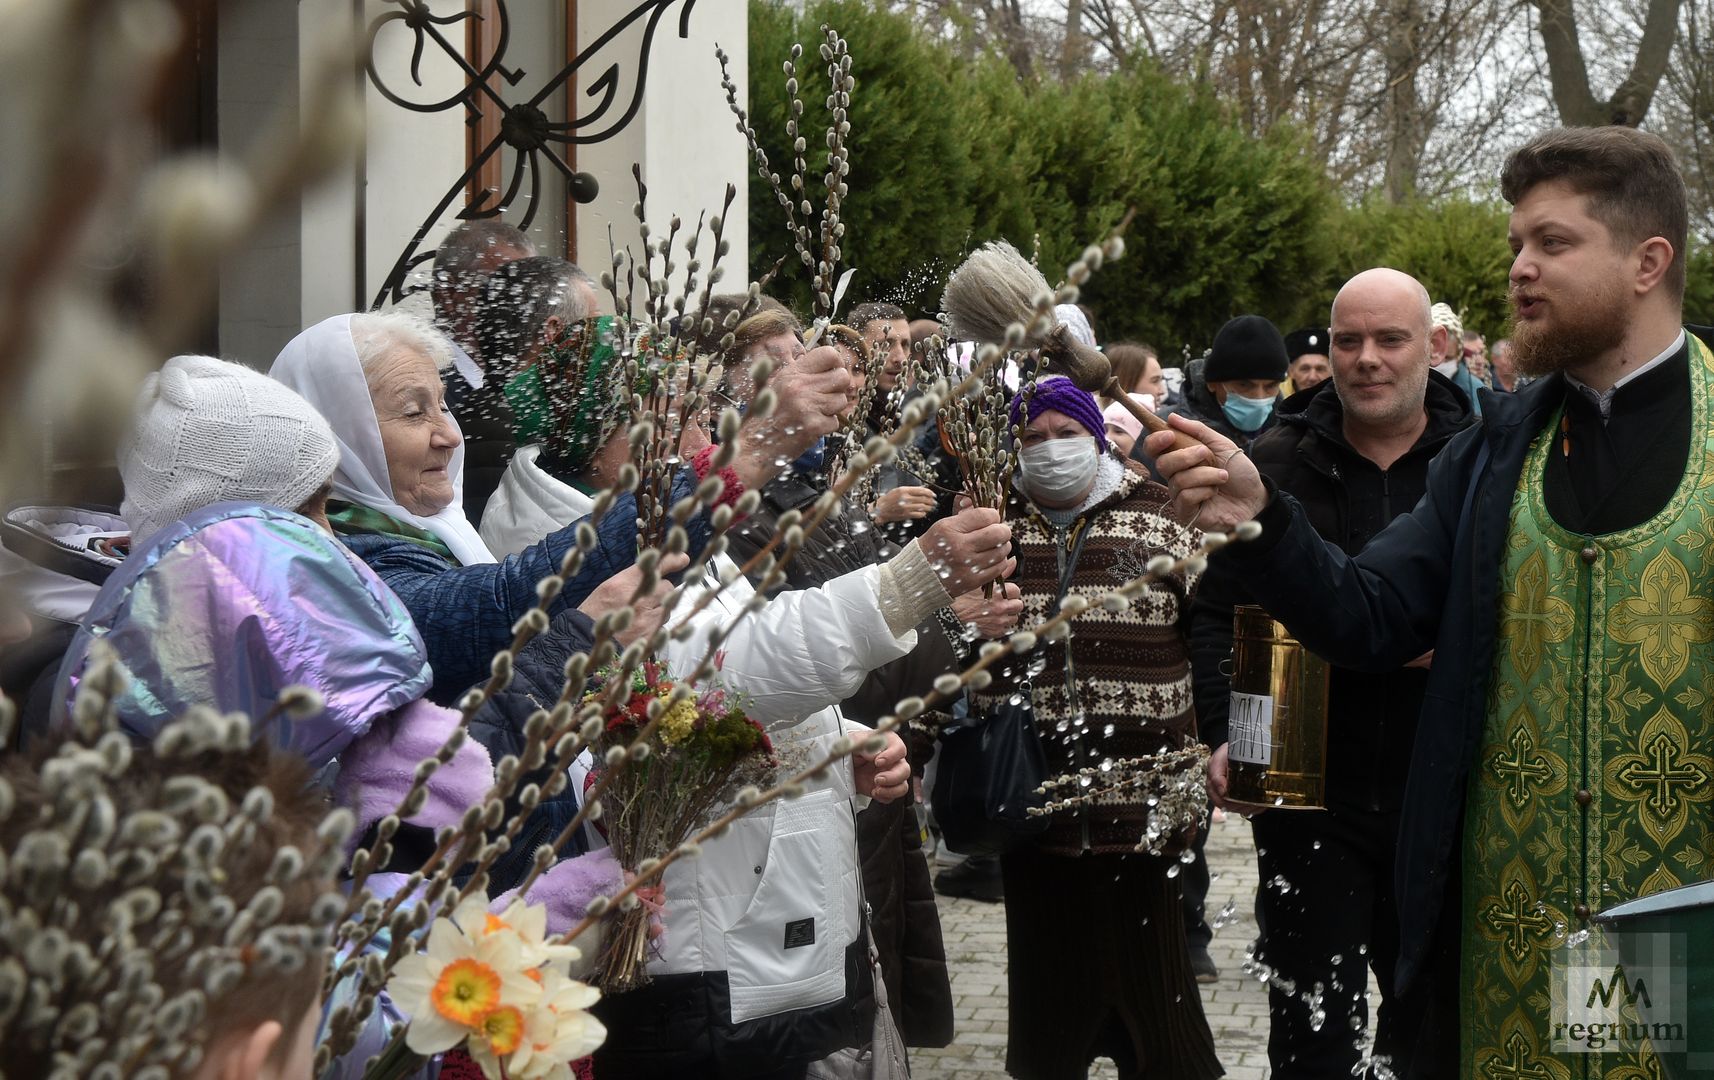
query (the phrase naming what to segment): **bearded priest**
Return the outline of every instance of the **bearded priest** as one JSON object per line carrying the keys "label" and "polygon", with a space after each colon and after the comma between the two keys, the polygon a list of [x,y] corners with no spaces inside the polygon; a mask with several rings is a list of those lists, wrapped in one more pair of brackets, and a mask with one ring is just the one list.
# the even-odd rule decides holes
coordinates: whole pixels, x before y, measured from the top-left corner
{"label": "bearded priest", "polygon": [[1704,330],[1682,326],[1687,218],[1684,179],[1661,138],[1624,127],[1551,130],[1511,153],[1500,180],[1510,213],[1512,344],[1517,367],[1538,380],[1514,395],[1482,391],[1484,424],[1458,435],[1431,467],[1425,498],[1352,557],[1319,537],[1299,506],[1264,482],[1233,444],[1198,423],[1171,421],[1200,445],[1174,452],[1171,431],[1149,438],[1182,518],[1216,530],[1256,517],[1262,538],[1217,554],[1307,647],[1336,665],[1385,671],[1434,650],[1401,817],[1397,880],[1401,945],[1394,992],[1421,996],[1427,1015],[1411,1076],[1627,1080],[1659,1073],[1647,1032],[1579,1042],[1566,1031],[1587,988],[1576,982],[1592,914],[1621,901],[1714,876],[1714,359]]}

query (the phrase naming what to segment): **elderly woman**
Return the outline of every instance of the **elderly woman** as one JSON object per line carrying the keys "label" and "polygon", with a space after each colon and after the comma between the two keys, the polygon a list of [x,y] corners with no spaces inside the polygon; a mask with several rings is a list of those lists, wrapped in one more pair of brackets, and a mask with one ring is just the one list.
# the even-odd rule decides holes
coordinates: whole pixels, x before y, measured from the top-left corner
{"label": "elderly woman", "polygon": [[[459,427],[446,410],[440,372],[446,361],[444,341],[401,314],[336,315],[299,334],[279,355],[270,374],[302,395],[328,419],[341,449],[328,518],[345,541],[399,596],[423,630],[435,676],[430,697],[445,703],[487,676],[492,655],[509,642],[516,619],[537,603],[536,582],[558,571],[583,519],[567,517],[523,549],[498,561],[461,511],[462,448]],[[637,538],[634,499],[622,495],[596,527],[599,541],[551,608],[549,614],[580,605],[598,585],[634,562]],[[733,465],[729,489],[761,486],[780,470],[773,442],[763,436],[746,440]],[[786,432],[809,441],[832,428],[831,416],[814,412],[798,415],[783,407],[767,421],[765,432]],[[709,535],[705,515],[688,522],[693,554]],[[700,477],[686,469],[674,496],[688,495]]]}
{"label": "elderly woman", "polygon": [[[1039,643],[1035,654],[973,698],[975,707],[992,709],[1028,685],[1051,776],[1182,746],[1196,733],[1184,615],[1194,580],[1175,578],[1158,585],[1123,612],[1104,611],[1098,600],[1156,556],[1189,557],[1199,538],[1167,516],[1167,492],[1134,465],[1109,452],[1101,410],[1092,396],[1058,377],[1041,380],[1012,402],[1013,423],[1020,427],[1017,486],[1021,498],[1013,528],[1026,627],[1051,615],[1064,595],[1082,595],[1094,605],[1067,640]],[[1046,832],[1001,856],[1007,919],[1009,999],[1007,1071],[1032,1080],[1083,1078],[1094,1057],[1113,1057],[1122,1077],[1206,1078],[1222,1074],[1190,964],[1173,858],[1136,853],[1151,810],[1140,797],[1109,796],[1079,813],[1056,815]]]}

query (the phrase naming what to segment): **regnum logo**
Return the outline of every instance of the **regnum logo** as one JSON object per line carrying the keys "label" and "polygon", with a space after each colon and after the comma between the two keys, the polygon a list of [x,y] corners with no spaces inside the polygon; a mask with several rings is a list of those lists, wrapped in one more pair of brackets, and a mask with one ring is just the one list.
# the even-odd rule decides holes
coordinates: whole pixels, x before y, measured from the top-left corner
{"label": "regnum logo", "polygon": [[1591,986],[1585,1008],[1595,1008],[1598,1000],[1602,1008],[1611,1008],[1616,1000],[1622,996],[1625,1005],[1636,1006],[1640,997],[1644,1010],[1654,1007],[1644,978],[1639,977],[1632,983],[1626,979],[1622,965],[1616,965],[1605,984],[1597,981]]}
{"label": "regnum logo", "polygon": [[1686,1049],[1688,1002],[1684,945],[1678,934],[1634,935],[1625,941],[1624,953],[1630,962],[1622,962],[1620,952],[1611,941],[1589,938],[1554,953],[1552,1048],[1557,1053],[1598,1053],[1636,1050],[1651,1043],[1656,1053],[1679,1053]]}

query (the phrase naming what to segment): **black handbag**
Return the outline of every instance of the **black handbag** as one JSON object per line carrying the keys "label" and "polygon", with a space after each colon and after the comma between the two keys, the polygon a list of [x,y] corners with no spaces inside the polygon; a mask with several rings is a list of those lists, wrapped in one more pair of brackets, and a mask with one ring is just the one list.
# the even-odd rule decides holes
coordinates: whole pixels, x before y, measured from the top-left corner
{"label": "black handbag", "polygon": [[[1048,778],[1046,760],[1032,705],[1033,687],[1027,676],[1000,705],[979,712],[973,709],[968,720],[942,728],[934,782],[930,796],[933,815],[948,849],[970,856],[996,855],[1049,828],[1049,815],[1029,813],[1044,806],[1047,798],[1036,791]],[[1087,529],[1077,539],[1062,575],[1054,609],[1066,593]],[[1028,654],[1014,661],[1028,667]]]}
{"label": "black handbag", "polygon": [[944,841],[949,850],[975,856],[996,854],[1048,828],[1048,816],[1028,814],[1029,807],[1042,807],[1046,799],[1035,791],[1047,778],[1046,760],[1030,701],[1030,683],[1020,685],[1016,703],[1006,702],[984,714],[973,714],[967,722],[942,729],[930,802]]}

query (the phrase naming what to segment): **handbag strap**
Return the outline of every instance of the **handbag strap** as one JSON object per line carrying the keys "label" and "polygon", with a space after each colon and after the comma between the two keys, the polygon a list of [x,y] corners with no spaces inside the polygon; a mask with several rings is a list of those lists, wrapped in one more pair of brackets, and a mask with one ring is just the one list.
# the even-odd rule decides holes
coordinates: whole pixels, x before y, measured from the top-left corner
{"label": "handbag strap", "polygon": [[1067,594],[1084,544],[1092,527],[1086,523],[1079,530],[1070,552],[1066,565],[1061,575],[1054,603],[1055,610]]}
{"label": "handbag strap", "polygon": [[[1084,544],[1092,527],[1086,518],[1074,539],[1059,585],[1059,589],[1054,602],[1054,607],[1056,611],[1067,594]],[[1079,711],[1076,687],[1072,679],[1071,642],[1068,636],[1065,641],[1065,687],[1067,699],[1071,704],[1075,716]]]}
{"label": "handbag strap", "polygon": [[[1056,613],[1060,604],[1068,593],[1078,560],[1089,530],[1087,524],[1079,530],[1071,548],[1067,562],[1061,574],[1057,590],[1049,612],[1049,617]],[[1028,664],[1025,668],[1026,672],[1018,687],[1027,701],[1033,693],[1033,679],[1028,673]]]}

